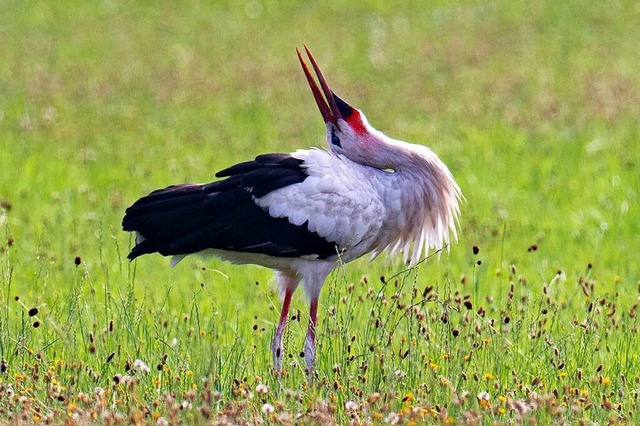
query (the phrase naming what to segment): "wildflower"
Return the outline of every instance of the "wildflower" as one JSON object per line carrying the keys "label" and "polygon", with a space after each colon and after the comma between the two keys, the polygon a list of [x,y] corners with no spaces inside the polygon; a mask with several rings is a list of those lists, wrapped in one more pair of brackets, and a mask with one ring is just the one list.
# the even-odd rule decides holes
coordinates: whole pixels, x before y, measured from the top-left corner
{"label": "wildflower", "polygon": [[481,391],[477,396],[478,403],[479,403],[481,407],[485,408],[489,406],[490,404],[490,394],[486,391]]}
{"label": "wildflower", "polygon": [[524,401],[520,400],[514,403],[514,407],[517,412],[521,415],[523,415],[529,412],[530,410],[529,406],[524,402]]}
{"label": "wildflower", "polygon": [[486,373],[483,375],[483,379],[487,381],[493,380],[496,377],[490,373]]}
{"label": "wildflower", "polygon": [[376,392],[372,394],[371,394],[368,399],[369,404],[373,404],[379,400],[381,396],[380,393]]}
{"label": "wildflower", "polygon": [[435,371],[438,367],[438,366],[435,362],[431,361],[430,360],[429,367],[430,368]]}
{"label": "wildflower", "polygon": [[440,384],[445,387],[449,387],[451,386],[451,382],[447,379],[444,377],[440,377]]}
{"label": "wildflower", "polygon": [[397,413],[393,412],[390,412],[385,419],[385,422],[389,424],[395,425],[400,423],[400,417]]}
{"label": "wildflower", "polygon": [[67,407],[67,414],[70,416],[78,410],[78,406],[75,404],[71,402],[70,402]]}
{"label": "wildflower", "polygon": [[274,406],[268,403],[266,403],[262,406],[261,411],[265,414],[272,414],[275,410]]}
{"label": "wildflower", "polygon": [[148,365],[143,362],[142,360],[138,359],[137,358],[134,362],[134,368],[144,373],[148,373],[151,371]]}
{"label": "wildflower", "polygon": [[398,369],[394,373],[397,379],[402,379],[406,376],[406,372],[403,371]]}
{"label": "wildflower", "polygon": [[609,378],[607,377],[600,377],[600,383],[605,386],[608,386],[611,382]]}
{"label": "wildflower", "polygon": [[357,410],[358,406],[354,401],[350,400],[345,403],[345,409],[348,411],[353,411]]}
{"label": "wildflower", "polygon": [[268,386],[267,386],[263,384],[258,384],[256,387],[256,393],[259,394],[267,394],[269,390]]}
{"label": "wildflower", "polygon": [[409,392],[403,397],[402,401],[404,402],[408,402],[409,404],[414,400],[414,396],[413,393]]}

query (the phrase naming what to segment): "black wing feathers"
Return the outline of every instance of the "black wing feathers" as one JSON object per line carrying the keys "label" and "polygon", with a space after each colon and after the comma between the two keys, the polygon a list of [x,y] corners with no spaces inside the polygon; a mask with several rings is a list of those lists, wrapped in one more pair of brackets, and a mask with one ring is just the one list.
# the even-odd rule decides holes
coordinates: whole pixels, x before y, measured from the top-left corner
{"label": "black wing feathers", "polygon": [[308,230],[306,224],[299,226],[293,225],[285,218],[273,218],[264,210],[255,204],[253,196],[259,198],[276,189],[304,181],[307,176],[302,166],[302,161],[285,154],[270,154],[257,157],[255,161],[238,164],[218,173],[217,177],[228,177],[224,180],[203,185],[188,184],[176,185],[153,192],[134,203],[126,212],[123,222],[123,230],[136,232],[141,236],[128,257],[133,259],[143,254],[158,252],[164,255],[174,255],[189,254],[210,248],[233,251],[257,253],[280,257],[297,257],[305,255],[318,255],[321,259],[335,254],[335,244]]}
{"label": "black wing feathers", "polygon": [[257,157],[254,161],[241,163],[230,167],[217,173],[215,177],[229,177],[225,180],[206,185],[207,189],[214,188],[221,190],[239,186],[243,187],[251,192],[255,197],[259,198],[276,189],[304,181],[307,175],[301,167],[303,161],[295,158],[287,154],[266,154]]}

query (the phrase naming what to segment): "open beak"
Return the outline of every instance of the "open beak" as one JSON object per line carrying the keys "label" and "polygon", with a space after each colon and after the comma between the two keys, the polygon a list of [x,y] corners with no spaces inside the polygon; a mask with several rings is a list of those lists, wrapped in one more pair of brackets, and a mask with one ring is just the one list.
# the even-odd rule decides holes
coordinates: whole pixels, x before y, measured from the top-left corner
{"label": "open beak", "polygon": [[353,112],[355,109],[339,97],[330,89],[323,74],[309,49],[304,44],[304,48],[318,79],[321,89],[317,85],[299,49],[295,49],[317,105],[324,120],[327,124],[331,123],[338,127],[338,119],[346,120]]}

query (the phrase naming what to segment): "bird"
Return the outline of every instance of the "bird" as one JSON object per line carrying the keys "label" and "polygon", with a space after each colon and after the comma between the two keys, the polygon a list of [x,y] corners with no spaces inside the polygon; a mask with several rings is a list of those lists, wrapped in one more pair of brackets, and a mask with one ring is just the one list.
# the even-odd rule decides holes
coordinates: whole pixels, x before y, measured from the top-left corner
{"label": "bird", "polygon": [[296,48],[297,56],[326,128],[327,148],[298,149],[290,153],[271,153],[259,155],[253,160],[235,164],[215,174],[220,180],[203,184],[183,183],[156,190],[134,202],[126,211],[122,222],[123,230],[135,233],[135,244],[128,255],[130,261],[142,255],[154,253],[172,257],[171,267],[190,254],[210,255],[237,264],[254,264],[274,269],[282,306],[270,347],[275,374],[282,375],[284,352],[283,339],[293,294],[301,283],[309,302],[308,326],[304,342],[304,356],[307,374],[312,374],[316,356],[316,333],[319,298],[324,282],[335,268],[368,254],[373,258],[384,252],[392,256],[402,253],[403,261],[410,266],[418,263],[425,252],[449,247],[450,240],[457,241],[462,192],[449,169],[430,148],[390,138],[370,125],[362,110],[350,105],[332,90],[308,47],[303,47],[316,76],[315,80],[300,49]]}

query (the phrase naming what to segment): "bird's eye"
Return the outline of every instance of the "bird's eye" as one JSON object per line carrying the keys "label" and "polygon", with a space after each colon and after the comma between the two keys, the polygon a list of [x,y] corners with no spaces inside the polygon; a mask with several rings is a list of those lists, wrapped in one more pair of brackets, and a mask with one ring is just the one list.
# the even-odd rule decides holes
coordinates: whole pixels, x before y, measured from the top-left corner
{"label": "bird's eye", "polygon": [[341,147],[341,143],[339,138],[334,131],[331,135],[331,143],[336,146]]}

